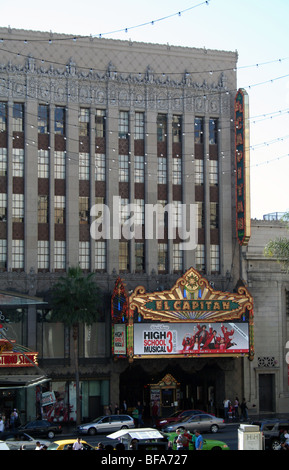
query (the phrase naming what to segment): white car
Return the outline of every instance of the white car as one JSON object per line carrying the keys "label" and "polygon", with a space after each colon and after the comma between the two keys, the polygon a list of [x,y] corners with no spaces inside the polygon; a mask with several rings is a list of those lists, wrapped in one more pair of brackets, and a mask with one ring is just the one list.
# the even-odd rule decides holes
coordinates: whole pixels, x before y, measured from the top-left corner
{"label": "white car", "polygon": [[6,443],[2,441],[0,441],[0,450],[10,450]]}
{"label": "white car", "polygon": [[106,416],[102,416],[97,418],[91,422],[80,425],[77,428],[78,433],[83,434],[93,435],[98,434],[102,434],[115,431],[122,429],[127,429],[135,427],[134,420],[131,416],[127,415],[110,415]]}
{"label": "white car", "polygon": [[8,446],[9,450],[18,450],[22,447],[22,450],[35,450],[37,441],[41,443],[39,444],[48,446],[52,442],[41,439],[34,438],[22,431],[16,431],[6,431],[2,433],[1,437],[3,442]]}

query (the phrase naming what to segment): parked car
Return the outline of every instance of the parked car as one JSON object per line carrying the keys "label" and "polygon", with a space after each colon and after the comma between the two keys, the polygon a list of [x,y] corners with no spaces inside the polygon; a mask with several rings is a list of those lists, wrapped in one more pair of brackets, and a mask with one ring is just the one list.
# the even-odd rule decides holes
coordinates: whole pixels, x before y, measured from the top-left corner
{"label": "parked car", "polygon": [[[34,450],[36,446],[36,442],[40,439],[34,439],[33,437],[22,431],[17,430],[15,431],[6,431],[1,434],[1,439],[6,443],[10,450],[18,450],[22,447],[22,450]],[[45,441],[41,440],[39,444],[48,446],[50,443],[50,441]]]}
{"label": "parked car", "polygon": [[28,423],[24,425],[19,427],[18,430],[19,431],[27,432],[29,435],[34,436],[46,436],[51,439],[53,439],[55,435],[61,433],[62,429],[60,425],[52,423],[46,420],[36,420],[34,421],[28,422]]}
{"label": "parked car", "polygon": [[[221,450],[230,450],[229,446],[224,442],[222,441],[212,439],[208,439],[204,438],[203,441],[203,450],[214,450],[212,451]],[[169,441],[172,445],[172,449],[176,451],[176,447],[175,438],[177,437],[177,433],[173,432],[174,433],[168,433],[167,436]],[[192,435],[192,441],[190,441],[189,446],[189,450],[195,450],[195,435]]]}
{"label": "parked car", "polygon": [[170,423],[161,428],[163,432],[170,432],[175,431],[178,429],[186,429],[192,432],[197,429],[201,432],[210,432],[215,433],[226,426],[223,419],[206,413],[201,413],[203,414],[189,416],[180,421],[174,423]]}
{"label": "parked car", "polygon": [[[74,437],[74,439],[70,439],[60,440],[50,443],[47,449],[48,450],[72,450],[72,446],[76,440]],[[96,450],[96,448],[92,446],[85,441],[81,440],[81,442],[83,446],[83,450]]]}
{"label": "parked car", "polygon": [[268,420],[253,421],[251,424],[259,426],[260,430],[263,434],[265,438],[265,448],[273,450],[281,450],[282,436],[285,430],[289,431],[289,420],[283,419],[266,419]]}
{"label": "parked car", "polygon": [[107,416],[101,416],[89,423],[82,424],[77,427],[77,431],[81,434],[85,434],[92,435],[116,431],[120,429],[126,429],[135,427],[134,420],[131,416],[127,415],[111,415]]}
{"label": "parked car", "polygon": [[10,450],[6,443],[2,441],[0,441],[0,450]]}
{"label": "parked car", "polygon": [[179,421],[188,416],[189,416],[206,413],[204,411],[198,410],[178,410],[172,414],[168,417],[164,418],[161,418],[157,420],[156,425],[159,429],[160,428],[169,423],[173,423],[174,422]]}

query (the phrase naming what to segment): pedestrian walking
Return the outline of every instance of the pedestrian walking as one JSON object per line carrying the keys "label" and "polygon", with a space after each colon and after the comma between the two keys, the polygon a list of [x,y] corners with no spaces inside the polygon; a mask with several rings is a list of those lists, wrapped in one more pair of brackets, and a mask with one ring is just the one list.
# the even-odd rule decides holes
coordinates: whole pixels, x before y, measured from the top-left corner
{"label": "pedestrian walking", "polygon": [[248,410],[245,398],[244,397],[240,406],[241,410],[241,420],[247,421],[248,419]]}
{"label": "pedestrian walking", "polygon": [[143,407],[140,401],[137,402],[137,407],[136,407],[138,411],[138,423],[139,427],[144,425],[143,418],[142,420],[143,411]]}
{"label": "pedestrian walking", "polygon": [[228,418],[228,415],[230,403],[230,400],[229,399],[225,399],[223,403],[224,409],[224,418],[227,422]]}
{"label": "pedestrian walking", "polygon": [[239,401],[238,397],[235,398],[234,407],[234,415],[235,419],[238,419],[239,417]]}
{"label": "pedestrian walking", "polygon": [[195,444],[195,449],[198,450],[202,450],[203,448],[203,438],[202,436],[198,430],[195,430],[194,433],[196,437]]}

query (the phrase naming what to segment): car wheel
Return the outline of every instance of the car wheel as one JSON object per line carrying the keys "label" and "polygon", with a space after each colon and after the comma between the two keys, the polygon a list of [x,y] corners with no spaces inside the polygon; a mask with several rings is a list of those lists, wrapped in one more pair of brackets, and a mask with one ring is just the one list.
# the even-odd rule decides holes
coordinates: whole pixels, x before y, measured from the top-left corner
{"label": "car wheel", "polygon": [[214,424],[213,424],[210,429],[211,432],[213,433],[217,433],[219,429],[218,425]]}
{"label": "car wheel", "polygon": [[52,431],[49,431],[48,433],[48,437],[49,439],[53,439],[55,435],[56,434]]}
{"label": "car wheel", "polygon": [[93,436],[97,434],[95,433],[97,433],[95,428],[93,427],[92,427],[88,429],[88,435]]}
{"label": "car wheel", "polygon": [[274,439],[271,444],[271,449],[274,450],[279,450],[281,449],[281,445],[278,439]]}
{"label": "car wheel", "polygon": [[128,426],[127,425],[123,425],[121,428],[121,430],[124,429],[128,429]]}
{"label": "car wheel", "polygon": [[215,446],[210,450],[215,451],[221,451],[222,450],[221,447],[217,446]]}

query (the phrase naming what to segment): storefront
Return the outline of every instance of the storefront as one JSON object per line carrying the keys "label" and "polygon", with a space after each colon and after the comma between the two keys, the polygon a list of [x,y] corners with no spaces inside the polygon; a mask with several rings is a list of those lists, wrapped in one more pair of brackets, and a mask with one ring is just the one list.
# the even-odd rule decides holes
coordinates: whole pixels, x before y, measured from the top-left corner
{"label": "storefront", "polygon": [[[157,393],[160,409],[199,406],[200,405],[207,409],[217,403],[219,407],[232,383],[239,383],[235,393],[242,394],[241,361],[254,358],[254,333],[253,299],[243,284],[233,293],[217,291],[192,267],[180,278],[170,290],[147,293],[143,287],[138,287],[129,296],[121,279],[117,280],[112,299],[112,353],[116,359],[125,359],[128,364],[120,380],[120,395],[125,394],[127,399],[131,389],[134,395],[142,398],[150,408]],[[158,386],[169,379],[172,383],[168,386]]]}

